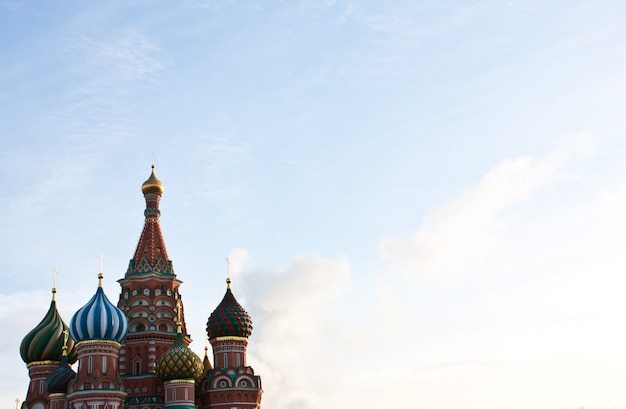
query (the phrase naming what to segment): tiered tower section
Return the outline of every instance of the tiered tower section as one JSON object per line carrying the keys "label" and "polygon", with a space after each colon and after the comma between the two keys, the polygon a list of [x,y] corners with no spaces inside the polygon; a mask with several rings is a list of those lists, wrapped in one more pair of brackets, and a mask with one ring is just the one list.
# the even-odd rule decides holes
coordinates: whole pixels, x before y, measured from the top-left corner
{"label": "tiered tower section", "polygon": [[67,402],[70,408],[77,409],[123,409],[126,393],[122,386],[119,369],[119,358],[120,350],[128,329],[127,320],[123,313],[108,300],[102,288],[102,273],[99,273],[99,288],[89,302],[75,313],[70,322],[70,335],[77,341],[78,363],[78,371],[75,379],[68,384]]}
{"label": "tiered tower section", "polygon": [[120,280],[121,292],[118,306],[128,318],[129,331],[121,351],[120,369],[128,396],[125,404],[127,409],[155,409],[163,407],[165,394],[163,382],[155,373],[156,363],[160,356],[171,347],[176,337],[177,329],[177,314],[180,314],[180,323],[185,344],[189,344],[191,340],[186,332],[182,299],[179,293],[179,287],[182,281],[178,280],[168,256],[160,225],[160,214],[159,203],[164,191],[163,185],[156,176],[153,164],[151,176],[141,185],[146,205],[144,226],[134,255],[130,262],[124,278]]}
{"label": "tiered tower section", "polygon": [[[53,287],[51,304],[45,316],[39,324],[24,337],[20,346],[20,354],[28,369],[30,380],[28,391],[22,407],[30,409],[43,409],[48,407],[48,392],[45,386],[45,382],[50,373],[54,371],[62,360],[64,343],[64,332],[68,327],[59,315],[56,305],[56,288]],[[67,349],[65,357],[70,363],[74,363],[78,357],[74,340],[69,339],[66,345]]]}
{"label": "tiered tower section", "polygon": [[189,349],[184,340],[179,326],[176,339],[171,348],[165,353],[161,357],[157,363],[157,374],[164,380],[165,398],[165,409],[197,409],[195,405],[195,384],[196,380],[200,380],[203,375],[204,371],[203,363],[195,353]]}
{"label": "tiered tower section", "polygon": [[209,317],[207,324],[207,334],[213,349],[214,367],[206,372],[206,377],[202,382],[199,395],[201,409],[259,409],[262,395],[261,378],[254,374],[253,368],[247,365],[247,352],[248,339],[252,331],[252,322],[248,313],[236,300],[230,288],[230,279],[228,277],[226,294],[221,302]]}

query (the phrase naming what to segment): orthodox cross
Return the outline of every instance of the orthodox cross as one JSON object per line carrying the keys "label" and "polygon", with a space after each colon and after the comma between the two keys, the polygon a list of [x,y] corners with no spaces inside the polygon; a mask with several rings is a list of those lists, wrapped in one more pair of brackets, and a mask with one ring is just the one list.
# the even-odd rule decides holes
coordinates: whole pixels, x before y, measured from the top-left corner
{"label": "orthodox cross", "polygon": [[99,283],[99,287],[103,286],[102,285],[103,273],[103,261],[104,257],[102,253],[99,255],[100,261],[100,270],[98,275]]}

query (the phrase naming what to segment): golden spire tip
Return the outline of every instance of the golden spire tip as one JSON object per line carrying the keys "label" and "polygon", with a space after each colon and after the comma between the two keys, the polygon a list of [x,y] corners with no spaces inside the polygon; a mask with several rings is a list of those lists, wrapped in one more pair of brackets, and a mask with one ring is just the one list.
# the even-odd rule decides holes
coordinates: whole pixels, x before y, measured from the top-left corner
{"label": "golden spire tip", "polygon": [[68,349],[67,345],[69,337],[69,333],[67,329],[64,329],[63,331],[64,339],[62,351],[63,356],[67,356]]}
{"label": "golden spire tip", "polygon": [[231,280],[230,275],[230,261],[228,257],[226,257],[227,267],[227,280],[226,278],[227,289],[230,289]]}
{"label": "golden spire tip", "polygon": [[56,301],[56,291],[57,293],[56,286],[56,278],[57,272],[58,272],[56,267],[54,267],[53,270],[53,280],[52,297],[52,301]]}
{"label": "golden spire tip", "polygon": [[176,305],[176,317],[175,321],[177,325],[177,333],[182,333],[182,304],[180,299],[178,299]]}
{"label": "golden spire tip", "polygon": [[103,273],[103,261],[104,257],[103,254],[101,254],[99,255],[100,261],[100,270],[98,275],[99,283],[99,287],[102,287]]}

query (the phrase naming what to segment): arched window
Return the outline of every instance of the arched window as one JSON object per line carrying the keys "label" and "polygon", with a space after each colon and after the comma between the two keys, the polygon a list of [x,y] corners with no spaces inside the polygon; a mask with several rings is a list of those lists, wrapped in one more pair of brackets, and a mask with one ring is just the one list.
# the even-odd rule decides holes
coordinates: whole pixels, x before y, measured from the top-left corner
{"label": "arched window", "polygon": [[133,360],[133,375],[139,375],[143,372],[141,370],[142,362],[141,358],[138,356],[136,356]]}

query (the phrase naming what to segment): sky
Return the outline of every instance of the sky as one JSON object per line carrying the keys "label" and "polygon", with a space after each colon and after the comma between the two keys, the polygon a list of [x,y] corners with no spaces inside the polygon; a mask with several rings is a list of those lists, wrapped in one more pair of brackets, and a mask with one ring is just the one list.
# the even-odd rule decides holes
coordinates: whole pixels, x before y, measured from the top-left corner
{"label": "sky", "polygon": [[332,1],[35,1],[0,0],[0,278],[0,403],[6,409],[25,397],[29,375],[18,353],[21,340],[43,317],[49,306],[55,266],[58,308],[65,321],[94,295],[102,253],[105,292],[113,303],[144,223],[141,188],[153,162],[165,189],[161,202],[161,228],[181,287],[192,350],[204,354],[206,321],[225,293],[226,257],[231,260],[232,291],[251,316],[255,326],[249,341],[248,362],[263,379],[263,408],[286,409],[410,407],[436,409],[626,409],[626,277],[626,5],[619,1]]}

